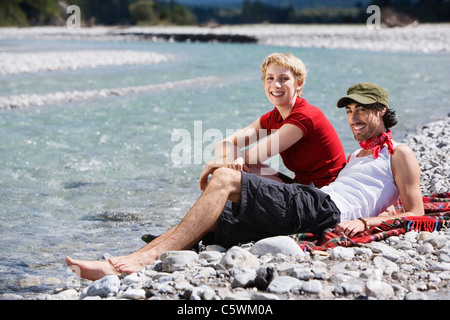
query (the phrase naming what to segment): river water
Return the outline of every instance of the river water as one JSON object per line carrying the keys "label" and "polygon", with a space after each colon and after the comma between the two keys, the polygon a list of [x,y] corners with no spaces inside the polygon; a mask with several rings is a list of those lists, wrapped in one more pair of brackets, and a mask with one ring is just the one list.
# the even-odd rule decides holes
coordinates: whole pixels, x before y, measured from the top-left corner
{"label": "river water", "polygon": [[336,102],[353,83],[365,81],[375,82],[389,90],[392,106],[398,113],[399,125],[393,129],[394,136],[402,137],[406,130],[447,115],[450,109],[449,55],[292,48],[242,44],[220,44],[45,40],[7,40],[0,40],[0,52],[14,54],[48,52],[66,54],[81,51],[130,50],[138,52],[154,52],[171,58],[164,62],[132,65],[113,65],[100,67],[0,75],[0,96],[47,94],[58,92],[82,92],[93,90],[150,86],[151,90],[123,95],[95,96],[89,99],[57,100],[53,103],[0,111],[0,273],[0,292],[23,292],[17,286],[17,280],[31,276],[60,278],[63,283],[71,274],[66,270],[64,259],[66,255],[82,259],[97,259],[104,253],[115,255],[125,254],[142,246],[141,234],[160,232],[176,224],[200,195],[197,179],[214,139],[247,125],[272,108],[265,96],[261,83],[259,67],[263,59],[272,52],[291,52],[304,60],[309,72],[303,96],[311,103],[321,108],[336,128],[348,154],[357,147],[347,126],[345,111],[336,109]]}

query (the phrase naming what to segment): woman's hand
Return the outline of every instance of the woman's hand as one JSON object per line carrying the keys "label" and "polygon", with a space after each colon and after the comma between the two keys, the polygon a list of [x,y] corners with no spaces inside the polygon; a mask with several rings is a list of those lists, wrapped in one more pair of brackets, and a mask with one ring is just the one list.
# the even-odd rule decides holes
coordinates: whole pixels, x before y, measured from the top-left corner
{"label": "woman's hand", "polygon": [[236,159],[235,159],[231,165],[227,165],[228,168],[234,169],[238,171],[243,171],[245,166],[245,161],[243,157],[241,156]]}

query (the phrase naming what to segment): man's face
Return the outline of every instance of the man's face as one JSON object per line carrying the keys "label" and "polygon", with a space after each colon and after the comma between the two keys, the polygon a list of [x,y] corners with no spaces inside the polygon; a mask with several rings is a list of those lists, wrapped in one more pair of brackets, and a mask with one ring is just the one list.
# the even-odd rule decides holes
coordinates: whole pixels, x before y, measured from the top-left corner
{"label": "man's face", "polygon": [[292,107],[295,102],[297,96],[297,92],[302,87],[298,85],[294,75],[290,69],[282,66],[270,64],[267,69],[264,80],[264,88],[267,96],[270,102],[274,105],[280,107],[290,106]]}
{"label": "man's face", "polygon": [[352,131],[354,135],[355,140],[360,141],[368,140],[381,134],[381,133],[386,131],[382,118],[385,112],[385,108],[381,111],[376,111],[364,108],[360,104],[352,103],[346,106],[346,110],[349,124]]}

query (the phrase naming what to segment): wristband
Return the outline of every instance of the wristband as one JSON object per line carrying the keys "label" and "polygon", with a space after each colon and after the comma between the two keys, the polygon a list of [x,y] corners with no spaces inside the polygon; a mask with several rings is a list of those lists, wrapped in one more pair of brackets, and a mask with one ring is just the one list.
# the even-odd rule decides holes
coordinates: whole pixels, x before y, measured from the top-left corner
{"label": "wristband", "polygon": [[357,219],[361,221],[362,221],[365,227],[364,231],[366,231],[370,229],[369,222],[368,224],[367,220],[361,217]]}

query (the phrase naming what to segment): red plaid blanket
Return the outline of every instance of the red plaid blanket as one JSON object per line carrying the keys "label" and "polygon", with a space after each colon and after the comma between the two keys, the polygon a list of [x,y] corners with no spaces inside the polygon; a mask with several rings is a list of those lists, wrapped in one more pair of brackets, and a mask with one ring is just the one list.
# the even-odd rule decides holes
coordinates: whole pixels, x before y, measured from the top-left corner
{"label": "red plaid blanket", "polygon": [[[439,230],[443,227],[450,227],[450,192],[427,195],[423,196],[425,215],[420,217],[416,217],[394,218],[388,219],[378,226],[372,228],[351,238],[333,233],[332,229],[326,229],[322,235],[317,235],[309,233],[304,233],[292,235],[293,239],[297,241],[304,250],[311,251],[317,250],[326,251],[337,246],[354,246],[360,244],[369,243],[373,241],[379,241],[395,235],[400,235],[412,230],[433,232],[431,231]],[[405,212],[402,204],[399,200],[395,205],[397,213]]]}

